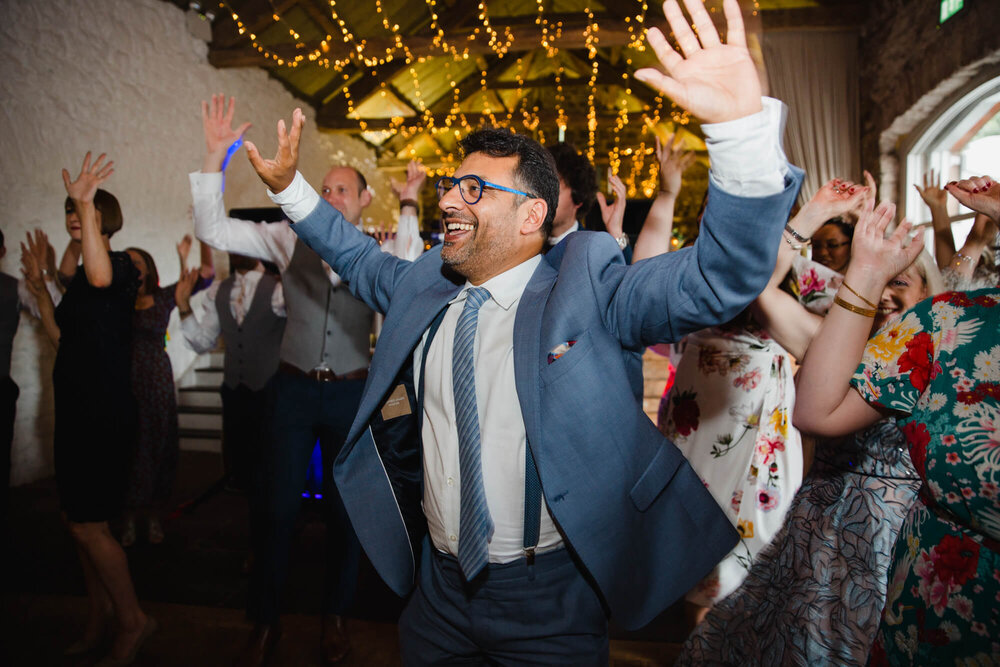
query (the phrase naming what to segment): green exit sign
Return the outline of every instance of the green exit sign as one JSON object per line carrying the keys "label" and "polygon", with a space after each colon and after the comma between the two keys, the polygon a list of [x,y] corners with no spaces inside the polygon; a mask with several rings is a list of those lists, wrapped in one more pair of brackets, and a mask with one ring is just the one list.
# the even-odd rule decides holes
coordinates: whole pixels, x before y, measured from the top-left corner
{"label": "green exit sign", "polygon": [[964,2],[963,0],[940,0],[940,8],[939,23],[943,24],[947,20],[953,16],[963,8]]}

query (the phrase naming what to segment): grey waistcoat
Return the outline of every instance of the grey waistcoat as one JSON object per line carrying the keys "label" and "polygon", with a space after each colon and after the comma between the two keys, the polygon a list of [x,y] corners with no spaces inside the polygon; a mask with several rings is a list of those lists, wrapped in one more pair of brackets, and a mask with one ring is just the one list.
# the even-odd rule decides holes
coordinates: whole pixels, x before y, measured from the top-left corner
{"label": "grey waistcoat", "polygon": [[221,283],[215,299],[221,330],[226,342],[224,361],[224,385],[234,390],[241,384],[254,391],[260,391],[277,370],[279,357],[279,350],[285,328],[285,319],[275,315],[271,307],[271,298],[277,282],[271,275],[263,274],[260,279],[241,326],[231,313],[230,296],[236,280],[231,276]]}
{"label": "grey waistcoat", "polygon": [[369,363],[370,336],[374,315],[373,311],[351,295],[345,284],[333,289],[319,256],[298,239],[291,260],[282,278],[288,317],[280,352],[280,359],[306,372],[324,363],[338,375],[366,367]]}

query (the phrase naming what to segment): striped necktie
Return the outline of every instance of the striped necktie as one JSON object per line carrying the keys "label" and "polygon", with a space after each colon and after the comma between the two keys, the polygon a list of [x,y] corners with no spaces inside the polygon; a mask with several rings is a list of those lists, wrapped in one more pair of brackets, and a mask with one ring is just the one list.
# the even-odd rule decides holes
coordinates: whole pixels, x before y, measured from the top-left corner
{"label": "striped necktie", "polygon": [[486,501],[482,477],[480,433],[474,374],[474,349],[479,309],[490,297],[489,291],[479,286],[468,289],[464,307],[456,326],[453,351],[453,386],[460,465],[460,530],[458,560],[466,579],[471,581],[488,563],[488,540],[493,531],[493,524]]}

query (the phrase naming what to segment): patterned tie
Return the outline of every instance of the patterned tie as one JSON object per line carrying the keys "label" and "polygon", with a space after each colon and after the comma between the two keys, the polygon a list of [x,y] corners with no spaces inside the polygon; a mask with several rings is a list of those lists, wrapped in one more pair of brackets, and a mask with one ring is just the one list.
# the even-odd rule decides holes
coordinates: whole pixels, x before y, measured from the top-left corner
{"label": "patterned tie", "polygon": [[461,502],[460,507],[460,534],[458,560],[466,579],[470,581],[488,564],[488,539],[493,531],[493,524],[486,501],[482,478],[480,433],[474,374],[474,349],[479,309],[491,295],[485,288],[473,287],[468,290],[464,307],[456,326],[453,351],[453,387],[459,445]]}

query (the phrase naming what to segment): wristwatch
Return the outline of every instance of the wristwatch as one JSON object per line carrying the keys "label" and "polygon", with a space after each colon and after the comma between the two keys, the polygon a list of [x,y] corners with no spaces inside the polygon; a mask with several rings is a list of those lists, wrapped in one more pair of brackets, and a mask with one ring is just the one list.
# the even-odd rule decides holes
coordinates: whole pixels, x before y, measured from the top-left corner
{"label": "wristwatch", "polygon": [[615,239],[618,244],[620,249],[623,250],[629,245],[629,238],[627,234],[621,233],[623,234]]}

